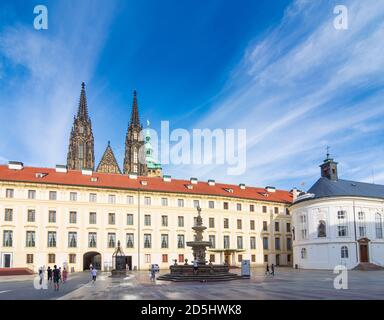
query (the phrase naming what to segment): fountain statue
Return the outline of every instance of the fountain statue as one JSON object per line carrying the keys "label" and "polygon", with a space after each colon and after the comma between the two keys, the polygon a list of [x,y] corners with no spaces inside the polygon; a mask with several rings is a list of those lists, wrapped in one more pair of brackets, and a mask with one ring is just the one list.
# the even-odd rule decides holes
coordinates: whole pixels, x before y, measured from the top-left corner
{"label": "fountain statue", "polygon": [[[222,264],[214,265],[210,260],[208,265],[206,259],[206,248],[211,246],[211,242],[203,240],[203,233],[206,228],[203,224],[200,207],[197,208],[198,213],[195,224],[192,228],[195,233],[195,237],[194,241],[188,241],[186,246],[192,247],[192,250],[194,259],[193,264],[188,264],[188,259],[185,259],[185,263],[182,265],[178,265],[175,259],[175,264],[170,266],[170,273],[158,276],[157,280],[178,281],[218,281],[242,279],[242,277],[236,274],[229,272],[229,266],[226,264]],[[197,267],[193,266],[196,261]]]}

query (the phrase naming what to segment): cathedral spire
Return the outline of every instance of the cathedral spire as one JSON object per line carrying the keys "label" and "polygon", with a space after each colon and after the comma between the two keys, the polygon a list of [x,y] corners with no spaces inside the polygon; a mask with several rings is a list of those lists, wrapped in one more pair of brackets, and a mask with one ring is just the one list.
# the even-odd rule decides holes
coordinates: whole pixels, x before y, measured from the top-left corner
{"label": "cathedral spire", "polygon": [[88,120],[88,110],[86,97],[85,88],[85,84],[83,81],[81,86],[82,86],[79,103],[77,117],[86,120]]}
{"label": "cathedral spire", "polygon": [[136,126],[140,126],[139,114],[138,109],[137,96],[137,92],[138,91],[134,90],[133,95],[133,101],[131,115],[130,125]]}

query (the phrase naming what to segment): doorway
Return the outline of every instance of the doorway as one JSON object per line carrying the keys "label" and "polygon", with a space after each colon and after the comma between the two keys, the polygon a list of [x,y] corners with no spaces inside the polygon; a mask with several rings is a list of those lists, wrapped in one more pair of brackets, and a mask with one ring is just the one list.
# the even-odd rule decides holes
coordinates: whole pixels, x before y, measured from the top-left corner
{"label": "doorway", "polygon": [[369,262],[368,255],[368,244],[360,244],[360,262]]}
{"label": "doorway", "polygon": [[127,268],[130,272],[132,269],[132,256],[128,256],[124,257],[126,258],[126,265],[128,266]]}
{"label": "doorway", "polygon": [[3,253],[2,256],[2,267],[5,268],[11,268],[12,266],[12,254],[8,253]]}
{"label": "doorway", "polygon": [[231,262],[230,255],[231,254],[225,254],[225,263],[228,265],[230,265],[230,260]]}
{"label": "doorway", "polygon": [[279,266],[280,264],[280,255],[278,254],[276,254],[276,266]]}
{"label": "doorway", "polygon": [[92,266],[98,270],[101,270],[101,254],[97,252],[88,252],[84,254],[83,259],[83,270],[89,270],[91,263],[92,265]]}

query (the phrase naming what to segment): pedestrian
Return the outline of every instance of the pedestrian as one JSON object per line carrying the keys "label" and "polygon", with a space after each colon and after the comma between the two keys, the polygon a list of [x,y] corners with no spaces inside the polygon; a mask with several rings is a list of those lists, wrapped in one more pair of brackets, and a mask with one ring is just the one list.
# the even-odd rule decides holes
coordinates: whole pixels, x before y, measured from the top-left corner
{"label": "pedestrian", "polygon": [[60,266],[59,269],[59,279],[61,283],[63,282],[62,275],[62,271]]}
{"label": "pedestrian", "polygon": [[271,266],[271,275],[274,276],[275,272],[275,268],[273,263]]}
{"label": "pedestrian", "polygon": [[194,260],[193,265],[193,270],[195,275],[198,274],[198,264],[196,260]]}
{"label": "pedestrian", "polygon": [[155,278],[156,270],[154,265],[151,265],[151,278],[150,276],[151,281],[155,281]]}
{"label": "pedestrian", "polygon": [[44,268],[40,267],[38,272],[39,274],[39,283],[41,287],[43,282],[44,276],[43,269]]}
{"label": "pedestrian", "polygon": [[47,273],[47,278],[49,283],[51,284],[52,282],[52,268],[51,270],[50,266],[48,266]]}
{"label": "pedestrian", "polygon": [[94,284],[96,280],[97,272],[96,268],[92,268],[91,271],[92,279],[92,283]]}
{"label": "pedestrian", "polygon": [[64,284],[66,282],[68,273],[65,267],[64,266],[62,274],[63,282]]}
{"label": "pedestrian", "polygon": [[93,268],[92,262],[89,267],[90,270],[94,269]]}
{"label": "pedestrian", "polygon": [[266,268],[265,275],[268,275],[270,273],[269,269],[269,265],[267,263]]}
{"label": "pedestrian", "polygon": [[55,291],[59,291],[60,272],[60,270],[56,267],[58,266],[54,265],[53,274],[54,289]]}

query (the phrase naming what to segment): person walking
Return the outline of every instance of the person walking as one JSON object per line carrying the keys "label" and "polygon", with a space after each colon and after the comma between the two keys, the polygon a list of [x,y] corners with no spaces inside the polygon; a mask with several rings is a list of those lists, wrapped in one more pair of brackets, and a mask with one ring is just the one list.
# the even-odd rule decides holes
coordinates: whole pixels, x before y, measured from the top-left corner
{"label": "person walking", "polygon": [[151,278],[150,276],[151,281],[155,281],[155,278],[156,270],[154,265],[151,265]]}
{"label": "person walking", "polygon": [[269,269],[269,265],[267,263],[266,268],[265,275],[268,275],[270,273]]}
{"label": "person walking", "polygon": [[64,266],[62,274],[63,282],[64,284],[66,282],[68,273],[65,267]]}
{"label": "person walking", "polygon": [[193,270],[195,275],[198,274],[198,264],[196,260],[194,260],[193,265]]}
{"label": "person walking", "polygon": [[275,274],[275,268],[273,263],[271,266],[271,275],[274,276]]}
{"label": "person walking", "polygon": [[47,279],[50,285],[52,282],[52,268],[51,270],[50,266],[48,266],[47,273]]}
{"label": "person walking", "polygon": [[60,270],[56,267],[58,266],[54,265],[53,274],[54,289],[55,291],[59,291],[60,272]]}
{"label": "person walking", "polygon": [[61,283],[63,282],[62,275],[62,271],[60,266],[59,269],[59,279]]}
{"label": "person walking", "polygon": [[44,276],[44,274],[43,269],[44,268],[40,267],[38,272],[39,276],[39,283],[41,287],[43,282]]}
{"label": "person walking", "polygon": [[97,275],[97,271],[96,268],[92,268],[91,270],[92,282],[94,284],[96,280]]}

